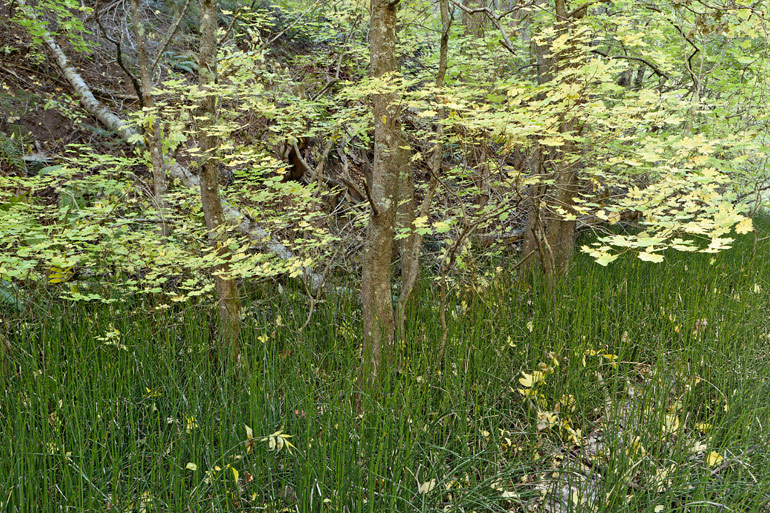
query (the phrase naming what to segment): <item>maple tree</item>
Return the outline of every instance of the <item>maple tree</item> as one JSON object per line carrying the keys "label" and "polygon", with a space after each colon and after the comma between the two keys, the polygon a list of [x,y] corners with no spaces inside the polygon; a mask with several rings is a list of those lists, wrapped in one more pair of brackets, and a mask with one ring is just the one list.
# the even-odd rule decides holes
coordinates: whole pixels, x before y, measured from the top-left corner
{"label": "maple tree", "polygon": [[[226,329],[237,333],[239,282],[277,276],[301,278],[311,294],[321,293],[323,280],[349,273],[340,256],[361,258],[365,350],[376,363],[408,329],[410,296],[419,283],[420,267],[434,268],[442,299],[454,285],[473,277],[481,259],[520,247],[520,271],[536,269],[552,281],[568,272],[577,230],[593,230],[597,237],[579,248],[605,266],[626,252],[660,263],[666,250],[714,252],[731,247],[732,234],[752,231],[750,215],[762,201],[766,181],[767,75],[766,4],[741,4],[601,2],[510,2],[494,7],[482,1],[377,3],[370,14],[358,1],[295,9],[293,20],[268,39],[261,34],[277,21],[264,11],[243,5],[218,11],[206,59],[187,63],[146,50],[157,45],[140,2],[131,4],[137,91],[143,109],[117,114],[96,98],[60,45],[64,32],[71,51],[88,53],[97,45],[88,34],[103,34],[102,42],[118,42],[101,22],[102,8],[49,0],[33,6],[20,2],[12,15],[39,58],[54,57],[75,92],[69,107],[53,106],[75,120],[75,101],[130,144],[112,153],[76,144],[36,174],[2,173],[0,184],[3,248],[0,276],[8,286],[25,288],[44,279],[69,299],[111,301],[115,292],[156,295],[166,301],[186,301],[219,290]],[[309,49],[292,57],[300,73],[281,64],[280,37],[307,40]],[[401,259],[401,298],[394,299],[390,265],[394,255]],[[145,194],[141,169],[152,170],[151,195]],[[426,243],[439,248],[421,267],[420,256]],[[177,31],[189,1],[170,25]],[[131,50],[123,50],[116,61],[129,62]],[[200,13],[213,12],[217,4],[201,4]],[[173,32],[160,41],[161,51],[168,47]],[[210,210],[222,198],[221,214]],[[56,190],[54,202],[41,195]]]}

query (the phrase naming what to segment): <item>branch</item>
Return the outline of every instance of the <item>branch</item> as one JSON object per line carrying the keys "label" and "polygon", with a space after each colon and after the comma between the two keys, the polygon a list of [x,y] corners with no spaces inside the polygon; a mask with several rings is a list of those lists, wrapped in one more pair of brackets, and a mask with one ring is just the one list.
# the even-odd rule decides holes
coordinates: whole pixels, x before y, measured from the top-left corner
{"label": "branch", "polygon": [[[665,17],[665,20],[669,22],[694,49],[693,53],[687,58],[687,63],[686,68],[693,81],[693,87],[698,87],[698,81],[692,69],[692,60],[696,54],[700,52],[700,48],[686,35],[680,26],[673,21]],[[664,14],[662,10],[652,5],[644,4],[644,7],[660,14]]]}
{"label": "branch", "polygon": [[50,33],[44,32],[42,38],[65,77],[79,98],[80,102],[88,113],[92,115],[107,128],[117,133],[125,141],[138,134],[121,119],[95,98],[93,94],[78,72],[71,64],[61,48]]}
{"label": "branch", "polygon": [[369,202],[373,212],[373,216],[375,217],[379,216],[379,212],[371,195],[371,193],[368,185],[364,180],[364,188],[368,202]]}
{"label": "branch", "polygon": [[186,1],[179,14],[172,24],[166,35],[161,43],[161,47],[152,63],[150,67],[150,73],[152,73],[166,49],[171,40],[171,39],[176,32],[183,17],[186,12],[190,2],[190,0],[186,0]]}
{"label": "branch", "polygon": [[606,57],[604,58],[615,59],[630,60],[640,62],[648,66],[654,73],[660,77],[668,80],[669,79],[668,75],[646,59],[639,57],[620,55],[613,55],[611,56],[597,49],[595,49],[590,52]]}
{"label": "branch", "polygon": [[303,17],[316,8],[320,0],[317,0],[312,6],[303,12],[290,24],[283,30],[281,31],[272,38],[262,45],[258,50],[259,51],[267,47],[287,32],[297,24]]}
{"label": "branch", "polygon": [[217,47],[220,47],[224,42],[228,36],[239,16],[241,12],[242,8],[239,6],[235,13],[234,13],[231,21],[224,33],[217,43]]}
{"label": "branch", "polygon": [[101,22],[98,9],[98,2],[93,17],[99,28],[102,33],[103,37],[116,46],[116,60],[119,66],[128,77],[130,80],[138,98],[141,109],[144,108],[144,100],[140,84],[135,76],[128,70],[123,61],[123,55],[120,41],[110,37]]}
{"label": "branch", "polygon": [[698,81],[695,76],[693,69],[692,63],[692,59],[700,52],[700,48],[685,34],[681,27],[671,22],[674,27],[678,30],[681,35],[694,49],[693,53],[688,56],[687,61],[687,68],[693,80],[695,87],[698,87]]}
{"label": "branch", "polygon": [[605,3],[610,3],[614,0],[595,0],[597,1],[590,2],[574,9],[567,14],[567,19],[578,18],[582,18],[585,14],[588,8],[596,4]]}
{"label": "branch", "polygon": [[[470,8],[464,5],[463,3],[456,0],[451,0],[453,5],[469,14],[484,13],[492,22],[499,31],[502,37],[501,45],[511,53],[516,54],[516,50],[505,31],[505,30],[500,21],[501,17],[495,15],[493,11],[488,7],[476,8]],[[532,3],[528,4],[523,4],[505,13],[505,16],[522,8],[532,5]]]}

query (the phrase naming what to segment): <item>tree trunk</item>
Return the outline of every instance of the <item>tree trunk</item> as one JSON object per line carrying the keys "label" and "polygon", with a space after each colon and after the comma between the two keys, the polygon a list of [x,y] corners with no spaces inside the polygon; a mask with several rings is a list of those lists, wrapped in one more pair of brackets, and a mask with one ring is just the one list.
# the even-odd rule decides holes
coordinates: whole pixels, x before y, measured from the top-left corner
{"label": "tree trunk", "polygon": [[[419,290],[420,253],[422,244],[422,235],[414,232],[402,249],[402,289],[398,304],[398,320],[399,336],[404,338],[407,312],[413,303],[411,299]],[[443,121],[445,117],[445,110],[442,106],[438,113],[438,118],[435,129],[435,138],[436,142],[432,152],[430,165],[431,177],[427,190],[416,217],[427,217],[435,190],[437,186],[443,155]],[[443,86],[447,68],[448,42],[451,23],[448,6],[448,0],[439,0],[442,28],[440,43],[439,68],[436,77],[436,87],[440,90]],[[412,195],[414,185],[412,181]],[[401,189],[398,194],[403,195]],[[415,216],[411,216],[413,221]]]}
{"label": "tree trunk", "polygon": [[398,247],[401,267],[402,283],[415,280],[411,276],[416,270],[414,263],[414,257],[411,251],[416,235],[413,230],[416,215],[414,174],[411,163],[411,150],[407,149],[406,134],[402,134],[401,141],[399,146],[396,165],[399,170],[398,197],[398,207],[396,215],[396,227],[398,231],[407,230],[411,232],[407,238],[398,238]]}
{"label": "tree trunk", "polygon": [[[362,358],[361,381],[371,383],[379,379],[393,359],[394,317],[391,289],[391,259],[398,195],[399,170],[397,166],[401,128],[397,93],[377,93],[372,96],[375,133],[375,147],[371,186],[372,211],[364,248],[362,276],[363,350]],[[386,79],[397,71],[396,46],[397,3],[389,0],[372,0],[370,26],[371,78]]]}
{"label": "tree trunk", "polygon": [[[430,184],[426,195],[423,199],[423,204],[418,207],[415,197],[414,173],[412,167],[411,158],[412,152],[400,146],[396,166],[400,169],[398,189],[399,203],[397,214],[396,225],[399,230],[405,229],[410,231],[408,237],[398,239],[401,273],[401,292],[396,310],[398,321],[398,335],[401,340],[405,338],[405,322],[407,315],[411,316],[416,313],[417,301],[419,290],[419,281],[420,267],[419,258],[421,246],[422,236],[414,231],[414,222],[417,217],[426,217],[435,188],[435,184]],[[403,136],[401,146],[407,145]]]}
{"label": "tree trunk", "polygon": [[[565,142],[564,146],[551,150],[547,158],[542,147],[537,148],[531,164],[531,169],[543,179],[551,178],[555,181],[549,185],[543,184],[533,185],[529,195],[528,218],[521,258],[527,260],[522,263],[522,269],[540,268],[548,284],[567,273],[574,246],[577,223],[562,219],[555,209],[560,208],[568,211],[573,205],[572,197],[576,194],[577,180],[576,163],[572,161],[575,150],[574,143]],[[551,80],[565,63],[569,62],[570,56],[563,51],[549,59],[545,57],[543,47],[535,44],[534,49],[538,72],[538,82],[542,84]],[[557,31],[557,37],[570,29],[568,15],[565,0],[556,0],[555,8]],[[567,118],[558,129],[563,133],[571,133],[575,126],[575,119]],[[546,167],[552,167],[552,172],[546,172]]]}
{"label": "tree trunk", "polygon": [[[466,11],[463,11],[462,16],[462,23],[465,28],[466,34],[475,36],[476,37],[482,37],[484,31],[486,19],[486,14],[483,12],[470,13]],[[463,5],[469,9],[480,9],[486,7],[486,0],[464,0]]]}
{"label": "tree trunk", "polygon": [[[153,176],[153,195],[156,208],[162,221],[161,228],[164,237],[169,235],[168,225],[165,221],[167,208],[165,200],[166,188],[166,179],[160,133],[160,124],[156,114],[153,121],[144,124],[143,129],[145,144],[149,151],[151,159]],[[138,59],[138,64],[140,72],[141,91],[144,107],[148,113],[152,114],[154,107],[152,76],[146,45],[144,28],[139,7],[139,0],[131,0],[131,10],[137,47]]]}
{"label": "tree trunk", "polygon": [[[211,132],[216,122],[216,96],[212,90],[216,83],[217,65],[216,58],[217,44],[216,39],[217,17],[217,7],[216,0],[200,0],[200,28],[201,32],[199,62],[199,82],[203,96],[199,108],[199,144],[203,159],[200,174],[200,187],[203,210],[210,243],[220,259],[226,260],[229,255],[229,249],[221,242],[225,221],[218,185],[218,162],[217,155],[219,140]],[[228,341],[237,362],[238,352],[238,338],[240,326],[240,301],[235,280],[226,276],[228,265],[220,262],[215,268],[213,273],[218,301],[218,308],[224,339]]]}
{"label": "tree trunk", "polygon": [[77,71],[70,63],[66,55],[56,41],[51,33],[45,32],[41,37],[56,61],[59,67],[76,94],[84,108],[88,112],[109,129],[116,132],[123,140],[128,140],[136,134],[122,119],[112,112],[103,104],[96,99],[88,86]]}

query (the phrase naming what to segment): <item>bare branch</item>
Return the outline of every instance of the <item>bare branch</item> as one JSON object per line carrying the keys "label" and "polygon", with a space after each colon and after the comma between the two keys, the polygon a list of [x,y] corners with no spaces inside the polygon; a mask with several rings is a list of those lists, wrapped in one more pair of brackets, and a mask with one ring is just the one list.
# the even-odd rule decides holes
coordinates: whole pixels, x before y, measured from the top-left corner
{"label": "bare branch", "polygon": [[97,8],[94,9],[93,18],[102,32],[103,37],[116,46],[116,60],[119,66],[128,77],[131,82],[139,101],[140,107],[144,109],[144,101],[140,84],[138,80],[127,68],[123,60],[123,55],[120,40],[117,40],[110,37],[107,32],[101,21],[97,2]]}
{"label": "bare branch", "polygon": [[501,45],[511,53],[516,54],[516,50],[500,21],[502,17],[533,4],[523,4],[505,13],[504,15],[498,16],[488,7],[476,8],[470,8],[464,5],[463,3],[456,0],[451,0],[453,5],[469,14],[484,13],[492,22],[499,31],[502,38]]}
{"label": "bare branch", "polygon": [[368,185],[365,181],[364,184],[364,188],[366,195],[368,201],[372,209],[373,215],[375,217],[379,216],[379,212],[371,195],[371,193]]}
{"label": "bare branch", "polygon": [[179,25],[187,10],[190,2],[190,0],[186,0],[186,1],[180,12],[170,28],[167,32],[166,35],[162,41],[158,52],[150,67],[150,74],[155,69],[160,59],[165,51],[173,36],[178,29]]}
{"label": "bare branch", "polygon": [[644,58],[631,56],[621,55],[609,55],[606,53],[596,49],[590,51],[601,56],[611,59],[615,59],[630,60],[640,62],[648,66],[654,73],[660,77],[665,79],[669,79],[668,75],[653,64]]}

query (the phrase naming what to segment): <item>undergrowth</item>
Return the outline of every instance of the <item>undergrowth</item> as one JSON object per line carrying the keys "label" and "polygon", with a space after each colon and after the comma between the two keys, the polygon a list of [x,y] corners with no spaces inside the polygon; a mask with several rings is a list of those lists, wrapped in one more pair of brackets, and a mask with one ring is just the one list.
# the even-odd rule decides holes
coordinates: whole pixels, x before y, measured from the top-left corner
{"label": "undergrowth", "polygon": [[625,257],[604,269],[579,254],[567,281],[545,295],[498,267],[486,277],[487,286],[450,298],[448,343],[441,361],[436,361],[442,333],[433,287],[424,286],[418,310],[399,352],[399,370],[387,377],[379,393],[363,396],[361,414],[354,404],[361,338],[358,301],[352,294],[327,297],[302,332],[308,306],[301,292],[254,294],[245,310],[242,367],[221,365],[212,350],[216,312],[211,307],[125,302],[101,305],[39,300],[24,311],[6,310],[0,327],[9,342],[0,401],[0,511],[378,511],[545,511],[556,512],[767,511],[770,500],[770,382],[767,315],[770,267],[768,242],[746,238],[721,254],[668,254],[662,265]]}

